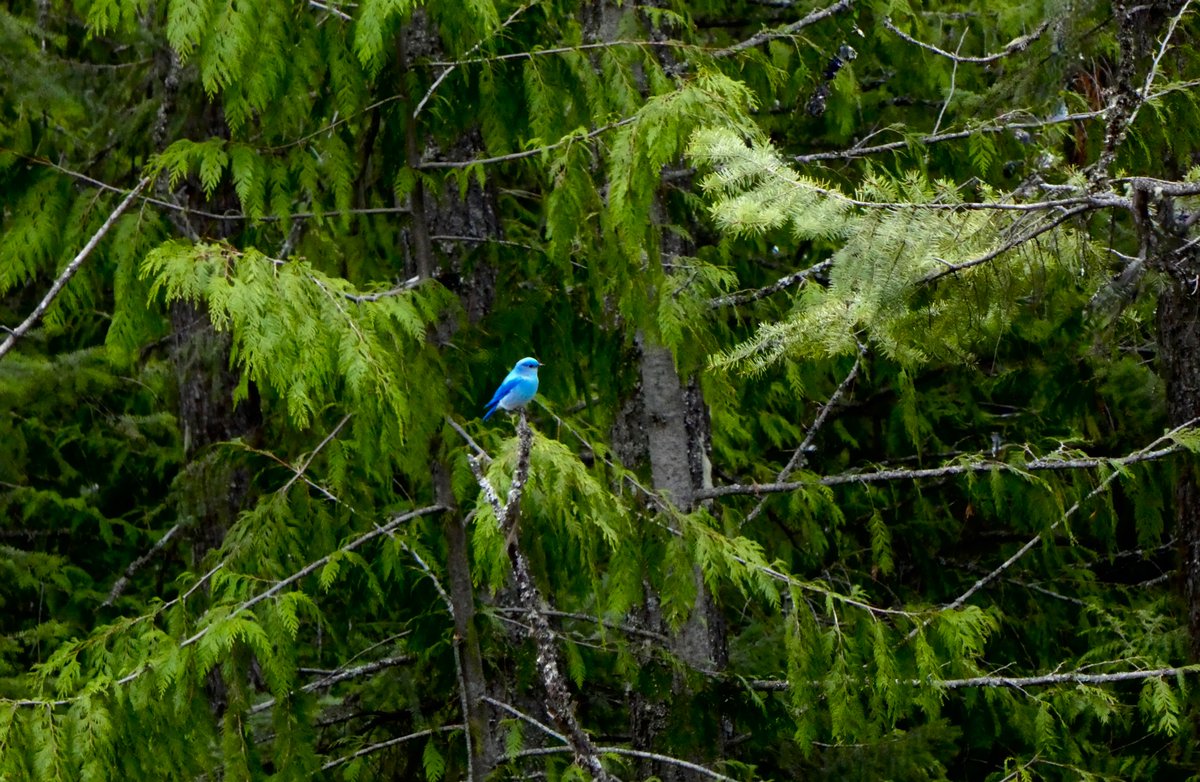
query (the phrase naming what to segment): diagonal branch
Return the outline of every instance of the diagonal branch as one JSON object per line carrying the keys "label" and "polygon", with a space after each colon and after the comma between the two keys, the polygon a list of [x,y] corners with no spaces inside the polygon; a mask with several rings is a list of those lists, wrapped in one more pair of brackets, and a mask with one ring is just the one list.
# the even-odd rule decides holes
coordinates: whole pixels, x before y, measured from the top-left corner
{"label": "diagonal branch", "polygon": [[791,286],[804,283],[811,277],[824,271],[832,265],[832,259],[828,259],[802,270],[784,276],[771,285],[755,290],[741,292],[713,298],[708,302],[709,307],[713,309],[756,301]]}
{"label": "diagonal branch", "polygon": [[849,8],[854,0],[839,0],[833,4],[823,9],[815,10],[796,22],[777,28],[763,31],[747,39],[714,53],[713,57],[719,59],[731,56],[746,49],[752,48],[769,41],[794,35],[804,28]]}
{"label": "diagonal branch", "polygon": [[[341,682],[371,674],[414,661],[415,657],[408,655],[401,655],[381,659],[355,667],[342,669],[332,672],[327,675],[300,688],[300,692],[308,693],[329,688]],[[272,709],[277,702],[277,698],[270,698],[251,707],[247,713],[251,715]]]}
{"label": "diagonal branch", "polygon": [[326,771],[356,759],[402,743],[431,736],[440,733],[464,729],[463,725],[449,725],[436,728],[423,730],[366,746],[350,754],[328,762],[322,766],[322,771]]}
{"label": "diagonal branch", "polygon": [[24,336],[42,317],[72,277],[119,218],[150,182],[150,177],[141,180],[126,196],[53,283],[50,289],[28,317],[14,329],[9,330],[8,336],[0,346],[0,360],[6,355],[20,338]]}
{"label": "diagonal branch", "polygon": [[884,27],[902,39],[908,42],[953,61],[956,65],[960,63],[967,63],[986,64],[1023,51],[1049,28],[1050,22],[1045,20],[1030,34],[1016,38],[1004,47],[1001,51],[983,56],[964,56],[941,49],[935,46],[919,40],[903,32],[894,25],[890,18],[884,18],[883,23]]}
{"label": "diagonal branch", "polygon": [[[432,505],[397,515],[386,524],[375,528],[355,538],[345,545],[326,555],[317,559],[280,581],[270,588],[241,603],[228,614],[227,619],[236,616],[278,593],[287,587],[323,567],[336,555],[352,551],[369,541],[381,535],[388,534],[401,524],[416,518],[445,510],[441,505]],[[208,625],[179,644],[181,648],[189,646],[200,640],[212,629],[213,625]]]}
{"label": "diagonal branch", "polygon": [[[456,68],[461,63],[457,62],[434,64],[439,65],[445,65],[445,69],[438,75],[411,113],[411,117],[415,119],[421,112],[439,86]],[[511,13],[493,34],[501,32],[511,24],[514,19],[530,7],[534,3],[526,2]],[[465,54],[468,59],[489,39],[485,36],[475,43]]]}
{"label": "diagonal branch", "polygon": [[313,460],[325,446],[335,438],[352,416],[352,413],[347,413],[341,420],[317,446],[314,450],[307,455],[297,467],[293,468],[294,474],[292,478],[278,492],[285,495],[288,490],[296,481],[302,478]]}
{"label": "diagonal branch", "polygon": [[[980,578],[958,597],[950,603],[942,607],[941,611],[953,611],[961,607],[975,594],[999,576],[1027,553],[1042,540],[1044,536],[1054,531],[1079,510],[1084,503],[1107,490],[1110,485],[1121,474],[1120,470],[1115,469],[1083,498],[1071,506],[1062,516],[1043,532],[1036,535],[996,568]],[[1184,424],[1168,432],[1142,449],[1124,457],[1124,464],[1131,464],[1153,453],[1165,454],[1182,448],[1178,445],[1160,449],[1157,447],[1171,439],[1198,421],[1200,418],[1194,418]],[[932,616],[919,624],[906,636],[906,640],[911,639],[932,621]],[[1112,460],[1112,464],[1116,465],[1117,460]]]}
{"label": "diagonal branch", "polygon": [[931,282],[962,270],[987,263],[1012,249],[1054,229],[1073,218],[1096,207],[1092,204],[1086,203],[1065,211],[1055,218],[1011,239],[1000,246],[978,257],[956,264],[947,264],[946,268],[926,277],[924,282]]}
{"label": "diagonal branch", "polygon": [[110,607],[120,596],[127,587],[131,578],[168,544],[175,534],[181,530],[184,522],[179,522],[172,527],[144,554],[133,561],[113,585],[107,598],[101,605]]}
{"label": "diagonal branch", "polygon": [[[796,469],[803,467],[807,460],[807,454],[815,438],[834,406],[838,404],[859,373],[866,348],[860,343],[859,352],[850,371],[830,397],[822,406],[813,422],[808,429],[803,440],[776,478],[777,483],[783,481]],[[766,502],[766,497],[763,497],[747,516],[742,524],[748,524],[760,515]]]}

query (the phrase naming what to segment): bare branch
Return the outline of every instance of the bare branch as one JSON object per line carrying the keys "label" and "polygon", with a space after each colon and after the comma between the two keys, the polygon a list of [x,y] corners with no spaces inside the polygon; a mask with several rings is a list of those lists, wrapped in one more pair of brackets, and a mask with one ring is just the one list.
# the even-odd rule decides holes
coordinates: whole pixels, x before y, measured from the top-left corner
{"label": "bare branch", "polygon": [[431,61],[429,65],[448,67],[523,59],[531,59],[542,56],[569,53],[590,50],[622,47],[665,48],[677,48],[702,51],[704,47],[673,40],[658,41],[648,40],[615,40],[524,51],[482,57],[467,58],[451,61]]}
{"label": "bare branch", "polygon": [[[342,669],[331,673],[318,680],[305,685],[298,691],[308,693],[329,688],[341,682],[375,673],[382,670],[412,662],[415,658],[409,655],[402,655],[382,659],[369,663],[351,668]],[[247,713],[253,715],[270,709],[278,702],[275,697],[252,706]]]}
{"label": "bare branch", "polygon": [[[628,624],[611,622],[600,617],[582,613],[561,611],[548,609],[543,612],[548,616],[566,619],[573,619],[594,624],[631,635],[637,635],[666,645],[671,640],[664,635]],[[510,608],[501,607],[496,609],[497,613],[521,613],[522,609],[514,607]]]}
{"label": "bare branch", "polygon": [[324,3],[317,0],[309,0],[310,6],[327,12],[342,19],[347,22],[352,21],[352,16],[341,10],[331,3]]}
{"label": "bare branch", "polygon": [[[450,416],[446,416],[445,420],[449,426],[454,429],[475,452],[484,465],[490,463],[491,458],[483,448],[455,421]],[[479,474],[475,475],[478,479]]]}
{"label": "bare branch", "polygon": [[347,413],[326,437],[317,445],[315,449],[304,458],[299,466],[293,468],[294,475],[279,491],[284,494],[288,491],[293,484],[304,475],[312,461],[328,443],[332,441],[342,429],[352,416],[352,413]]}
{"label": "bare branch", "polygon": [[526,250],[535,250],[533,245],[490,237],[480,237],[453,235],[432,235],[429,237],[431,241],[451,241],[468,243],[491,244],[513,247]]}
{"label": "bare branch", "polygon": [[1030,34],[1016,38],[1008,44],[999,52],[981,56],[963,56],[956,53],[952,53],[912,37],[899,29],[894,25],[890,18],[884,18],[883,23],[884,27],[904,40],[953,61],[955,65],[963,63],[987,64],[1019,52],[1023,51],[1049,28],[1050,22],[1045,20]]}
{"label": "bare branch", "polygon": [[353,294],[342,292],[343,297],[357,303],[377,302],[382,299],[402,294],[413,290],[421,281],[420,276],[415,276],[388,290],[376,293],[368,294]]}
{"label": "bare branch", "polygon": [[[406,214],[410,212],[409,207],[367,207],[342,210],[294,212],[286,218],[274,215],[265,215],[255,218],[241,212],[216,213],[199,209],[146,195],[139,195],[140,199],[143,203],[192,216],[197,216],[216,221],[239,222],[247,221],[276,222],[284,220],[300,220],[348,215],[381,215]],[[77,171],[65,167],[47,159],[27,156],[24,158],[32,163],[48,167],[74,179],[84,182],[105,191],[126,194],[128,191]]]}
{"label": "bare branch", "polygon": [[832,264],[832,258],[816,264],[803,270],[786,275],[770,285],[760,289],[732,294],[714,298],[709,301],[710,308],[717,308],[756,301],[793,285],[804,283],[812,276],[828,269]]}
{"label": "bare branch", "polygon": [[344,764],[350,761],[399,744],[414,740],[431,736],[439,733],[460,730],[465,730],[464,725],[448,725],[436,728],[420,731],[366,746],[350,754],[328,762],[322,766],[322,771],[328,770]]}
{"label": "bare branch", "polygon": [[[468,726],[464,732],[467,763],[467,779],[474,782],[476,775],[474,763],[475,753],[469,723],[471,719],[471,712],[468,700],[468,692],[462,664],[461,645],[464,640],[455,636],[452,645],[459,691],[462,718]],[[432,570],[416,551],[404,545],[404,549],[410,554],[430,579],[453,620],[457,617],[454,602]]]}
{"label": "bare branch", "polygon": [[[411,113],[413,120],[417,117],[440,85],[456,68],[461,63],[454,62],[450,63],[434,63],[447,66],[436,78]],[[527,2],[516,9],[504,20],[493,34],[497,34],[502,31],[518,16],[530,7],[533,3]],[[466,52],[467,58],[478,50],[489,38],[481,38]]]}
{"label": "bare branch", "polygon": [[159,552],[164,548],[179,530],[184,526],[181,522],[171,527],[147,552],[130,563],[121,577],[119,577],[113,585],[108,596],[102,605],[107,606],[112,605],[128,586],[129,580]]}
{"label": "bare branch", "polygon": [[536,727],[548,735],[566,744],[568,743],[567,738],[562,734],[529,715],[508,704],[488,696],[484,696],[483,700],[503,711],[508,713]]}
{"label": "bare branch", "polygon": [[984,676],[936,682],[937,686],[952,689],[972,687],[997,687],[1020,688],[1064,683],[1077,684],[1100,684],[1168,677],[1200,672],[1200,665],[1190,665],[1178,667],[1128,671],[1103,674],[1090,674],[1077,671],[1073,672],[1025,677]]}
{"label": "bare branch", "polygon": [[42,317],[72,277],[119,218],[150,182],[151,178],[147,177],[141,180],[125,197],[53,283],[50,289],[26,319],[14,329],[8,330],[8,336],[0,346],[0,360],[6,355],[20,338],[24,336]]}
{"label": "bare branch", "polygon": [[598,128],[582,135],[568,135],[554,143],[532,149],[486,158],[482,158],[465,161],[425,161],[418,167],[423,170],[438,169],[456,169],[465,168],[475,165],[485,165],[522,159],[539,155],[543,153],[574,142],[587,141],[609,131],[632,123],[638,119],[635,115]]}
{"label": "bare branch", "polygon": [[873,472],[836,474],[805,481],[758,484],[735,484],[698,490],[697,495],[700,499],[713,499],[726,496],[745,495],[759,496],[767,494],[795,491],[814,486],[832,486],[856,483],[868,483],[948,477],[956,475],[1004,470],[1016,473],[1026,472],[1088,469],[1123,466],[1160,459],[1184,450],[1178,443],[1157,449],[1156,445],[1187,427],[1179,427],[1150,446],[1122,457],[1106,458],[1082,458],[1068,459],[1040,458],[1017,464],[996,461],[984,458],[974,462],[944,465],[934,468],[877,470]]}
{"label": "bare branch", "polygon": [[[280,581],[270,588],[241,603],[228,614],[228,618],[232,618],[280,592],[287,587],[321,568],[337,555],[351,551],[381,535],[387,534],[403,523],[419,517],[443,511],[443,505],[432,505],[395,516],[387,523],[357,537],[338,549],[314,561]],[[210,624],[179,644],[181,648],[190,646],[205,636],[213,628]]]}
{"label": "bare branch", "polygon": [[1160,64],[1168,49],[1169,43],[1180,21],[1189,8],[1191,0],[1185,0],[1179,10],[1171,20],[1167,30],[1162,39],[1157,53],[1147,74],[1141,94],[1142,103],[1135,107],[1129,119],[1131,125],[1140,107],[1149,99],[1151,88],[1159,70]]}
{"label": "bare branch", "polygon": [[1158,194],[1174,196],[1183,196],[1200,195],[1200,182],[1183,182],[1159,179],[1151,177],[1137,176],[1117,178],[1111,181],[1115,183],[1125,183],[1137,190],[1143,190]]}
{"label": "bare branch", "polygon": [[904,140],[865,147],[853,147],[846,149],[792,156],[792,160],[799,163],[807,163],[831,160],[848,160],[880,153],[905,149],[916,143],[926,145],[967,138],[977,133],[992,134],[1021,130],[1035,129],[1057,124],[1076,122],[1103,117],[1107,110],[1077,113],[1051,119],[1020,122],[1010,122],[1008,116],[997,117],[991,124],[965,130],[927,135],[914,140]]}
{"label": "bare branch", "polygon": [[712,57],[720,59],[731,56],[746,49],[755,47],[763,43],[780,38],[792,36],[804,28],[849,8],[854,0],[839,0],[833,4],[823,9],[815,10],[796,22],[771,30],[765,30],[747,39],[714,53]]}
{"label": "bare branch", "polygon": [[[986,676],[941,680],[907,680],[908,684],[915,686],[929,686],[941,689],[959,689],[979,687],[999,687],[1021,689],[1027,687],[1060,684],[1103,684],[1178,676],[1200,672],[1200,664],[1186,666],[1096,674],[1079,671],[1046,674],[1024,677]],[[791,684],[786,680],[751,680],[748,685],[753,689],[761,691],[788,691]]]}
{"label": "bare branch", "polygon": [[[776,482],[782,482],[796,469],[804,466],[807,460],[807,453],[820,429],[823,425],[833,407],[838,404],[859,373],[866,347],[860,343],[859,350],[852,368],[827,401],[823,404],[801,443],[795,450],[787,463],[777,476]],[[751,523],[761,513],[766,501],[764,496],[746,517],[743,524]]]}
{"label": "bare branch", "polygon": [[1089,204],[1083,204],[1065,211],[1055,218],[1011,239],[991,251],[973,259],[956,264],[947,264],[946,268],[932,274],[925,278],[925,282],[931,282],[959,271],[989,262],[1020,245],[1054,229],[1073,218],[1096,207]]}
{"label": "bare branch", "polygon": [[[612,746],[596,747],[599,753],[633,757],[661,762],[669,765],[673,765],[690,770],[703,776],[723,782],[738,782],[734,778],[724,775],[698,764],[670,756],[644,751]],[[517,752],[516,757],[525,757],[567,753],[572,750],[569,746],[533,748]]]}
{"label": "bare branch", "polygon": [[[1083,498],[1072,505],[1062,516],[1043,532],[1036,535],[996,568],[980,578],[970,587],[952,602],[942,607],[941,611],[952,611],[961,607],[975,594],[998,577],[1039,543],[1047,533],[1051,533],[1078,511],[1084,503],[1107,490],[1110,484],[1121,474],[1121,470],[1114,470]],[[1155,458],[1180,450],[1181,446],[1175,445],[1160,449],[1158,446],[1171,439],[1197,422],[1200,418],[1194,418],[1186,423],[1168,432],[1142,449],[1122,458],[1124,461],[1112,460],[1108,463],[1113,465],[1134,463]],[[924,620],[906,636],[906,640],[910,639],[931,622],[932,618]],[[1074,460],[1080,462],[1090,460]]]}
{"label": "bare branch", "polygon": [[[559,733],[533,717],[508,704],[490,697],[485,697],[484,700],[501,710],[510,714],[536,727],[548,735],[564,743],[562,747],[536,748],[518,752],[515,757],[522,757],[571,752],[572,748],[563,734]],[[668,756],[617,747],[597,747],[596,751],[605,754],[623,755],[659,761],[679,766],[724,782],[736,782],[732,778],[725,776],[699,765]]]}

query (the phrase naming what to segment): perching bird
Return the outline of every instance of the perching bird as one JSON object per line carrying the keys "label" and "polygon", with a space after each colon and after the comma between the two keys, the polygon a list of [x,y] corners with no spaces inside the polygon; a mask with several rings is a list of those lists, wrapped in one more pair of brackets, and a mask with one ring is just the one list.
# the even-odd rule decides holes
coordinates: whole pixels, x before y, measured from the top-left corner
{"label": "perching bird", "polygon": [[523,407],[534,397],[538,388],[538,379],[537,370],[542,364],[534,358],[527,357],[520,360],[508,374],[485,407],[488,412],[482,417],[485,421],[498,409],[511,410]]}

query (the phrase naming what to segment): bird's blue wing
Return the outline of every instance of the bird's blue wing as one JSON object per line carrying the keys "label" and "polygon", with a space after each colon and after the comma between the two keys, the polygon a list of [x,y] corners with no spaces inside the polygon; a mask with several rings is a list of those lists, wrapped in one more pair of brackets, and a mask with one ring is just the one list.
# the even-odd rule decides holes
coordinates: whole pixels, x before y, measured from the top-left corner
{"label": "bird's blue wing", "polygon": [[489,402],[484,407],[489,408],[495,405],[519,382],[519,378],[510,375],[503,381]]}

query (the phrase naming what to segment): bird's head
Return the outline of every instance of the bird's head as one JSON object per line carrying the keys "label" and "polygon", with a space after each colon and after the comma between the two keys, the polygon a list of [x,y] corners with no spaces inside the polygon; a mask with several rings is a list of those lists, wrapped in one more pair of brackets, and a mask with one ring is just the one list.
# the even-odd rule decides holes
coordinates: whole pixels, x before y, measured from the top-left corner
{"label": "bird's head", "polygon": [[537,359],[530,357],[526,357],[517,362],[514,368],[524,374],[536,374],[537,369],[542,365]]}

